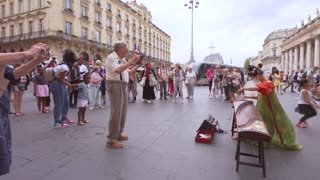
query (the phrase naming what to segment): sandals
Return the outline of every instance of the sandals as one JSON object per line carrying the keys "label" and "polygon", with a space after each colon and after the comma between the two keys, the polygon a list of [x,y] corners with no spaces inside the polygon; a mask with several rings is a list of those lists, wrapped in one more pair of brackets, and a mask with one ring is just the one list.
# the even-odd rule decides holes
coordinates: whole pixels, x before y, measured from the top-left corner
{"label": "sandals", "polygon": [[16,115],[14,116],[23,116],[25,114],[18,112],[14,114]]}
{"label": "sandals", "polygon": [[85,123],[89,123],[89,121],[88,120],[84,120],[81,122]]}
{"label": "sandals", "polygon": [[83,121],[78,121],[77,125],[82,126],[85,124]]}
{"label": "sandals", "polygon": [[87,123],[89,123],[89,121],[85,120],[81,120],[83,121],[78,121],[77,125],[82,126],[86,124]]}
{"label": "sandals", "polygon": [[307,128],[307,125],[306,124],[302,122],[303,123],[298,123],[296,126],[300,128]]}

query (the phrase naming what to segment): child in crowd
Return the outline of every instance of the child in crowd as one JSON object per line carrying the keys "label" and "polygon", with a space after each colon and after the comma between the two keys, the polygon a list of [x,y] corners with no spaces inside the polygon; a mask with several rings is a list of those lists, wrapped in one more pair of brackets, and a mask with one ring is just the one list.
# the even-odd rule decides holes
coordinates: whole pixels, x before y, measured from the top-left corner
{"label": "child in crowd", "polygon": [[308,126],[307,122],[306,120],[317,115],[317,112],[315,108],[320,108],[320,106],[314,102],[313,97],[312,99],[312,94],[310,90],[311,86],[311,82],[309,80],[305,79],[304,79],[300,81],[300,82],[302,89],[300,93],[298,105],[298,111],[299,113],[304,115],[296,126],[300,128],[307,128]]}
{"label": "child in crowd", "polygon": [[79,84],[78,93],[78,97],[77,106],[79,107],[78,116],[78,125],[82,126],[83,125],[86,123],[90,122],[86,120],[85,119],[86,107],[88,106],[89,102],[89,93],[91,77],[89,73],[85,73],[83,77],[84,80],[85,81]]}
{"label": "child in crowd", "polygon": [[42,66],[38,66],[37,68],[38,76],[37,74],[34,78],[34,93],[33,93],[36,98],[37,96],[37,104],[39,112],[46,113],[49,111],[46,108],[46,100],[49,95],[49,92],[48,85],[44,77],[44,74],[45,70]]}

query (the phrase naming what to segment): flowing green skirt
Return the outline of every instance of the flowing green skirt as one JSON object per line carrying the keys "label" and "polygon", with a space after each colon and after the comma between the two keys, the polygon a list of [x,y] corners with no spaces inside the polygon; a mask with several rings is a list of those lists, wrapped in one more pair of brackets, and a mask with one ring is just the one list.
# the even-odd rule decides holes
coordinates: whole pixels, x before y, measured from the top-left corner
{"label": "flowing green skirt", "polygon": [[303,149],[303,147],[297,144],[295,138],[295,134],[293,126],[285,111],[283,109],[275,93],[274,92],[267,96],[262,95],[264,94],[259,93],[257,103],[257,108],[261,115],[271,136],[271,143],[276,146],[284,149],[291,150],[299,150]]}

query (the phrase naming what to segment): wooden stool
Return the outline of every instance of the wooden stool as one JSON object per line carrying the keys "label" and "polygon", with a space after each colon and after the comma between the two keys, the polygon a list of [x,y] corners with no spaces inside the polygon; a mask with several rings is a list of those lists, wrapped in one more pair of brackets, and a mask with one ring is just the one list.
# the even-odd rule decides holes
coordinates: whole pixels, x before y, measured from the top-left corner
{"label": "wooden stool", "polygon": [[[231,135],[233,136],[236,131],[238,134],[238,139],[236,153],[235,158],[237,162],[236,166],[236,170],[238,173],[240,164],[255,167],[262,168],[263,173],[263,177],[266,177],[265,159],[264,154],[264,142],[270,142],[271,137],[261,116],[251,101],[234,101],[234,109],[233,120],[231,130],[232,131]],[[241,152],[240,145],[242,140],[247,140],[254,141],[258,143],[258,155]],[[247,156],[251,157],[258,158],[259,163],[252,163],[241,161],[240,162],[240,158],[241,154],[243,156]]]}
{"label": "wooden stool", "polygon": [[[236,168],[236,172],[240,171],[239,170],[239,166],[240,164],[250,166],[261,168],[262,168],[263,173],[263,177],[266,177],[265,159],[264,154],[264,146],[263,141],[257,141],[258,143],[258,155],[246,153],[241,152],[240,147],[242,146],[240,145],[241,141],[239,137],[238,139],[236,152],[235,159],[237,161]],[[240,157],[241,155],[246,156],[257,158],[259,159],[259,163],[258,164],[245,162],[244,161],[240,161]]]}

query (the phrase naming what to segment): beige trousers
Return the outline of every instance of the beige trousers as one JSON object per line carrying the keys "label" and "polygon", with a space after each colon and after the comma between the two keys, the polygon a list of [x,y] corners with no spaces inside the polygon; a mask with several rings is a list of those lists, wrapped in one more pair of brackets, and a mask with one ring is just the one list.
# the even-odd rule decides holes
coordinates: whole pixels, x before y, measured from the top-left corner
{"label": "beige trousers", "polygon": [[116,141],[119,136],[120,136],[124,129],[126,118],[127,113],[128,95],[128,90],[127,83],[126,83],[122,81],[106,81],[107,83],[106,89],[109,97],[111,106],[110,111],[109,124],[109,128],[108,126],[109,131],[107,137],[107,142],[112,142]]}

